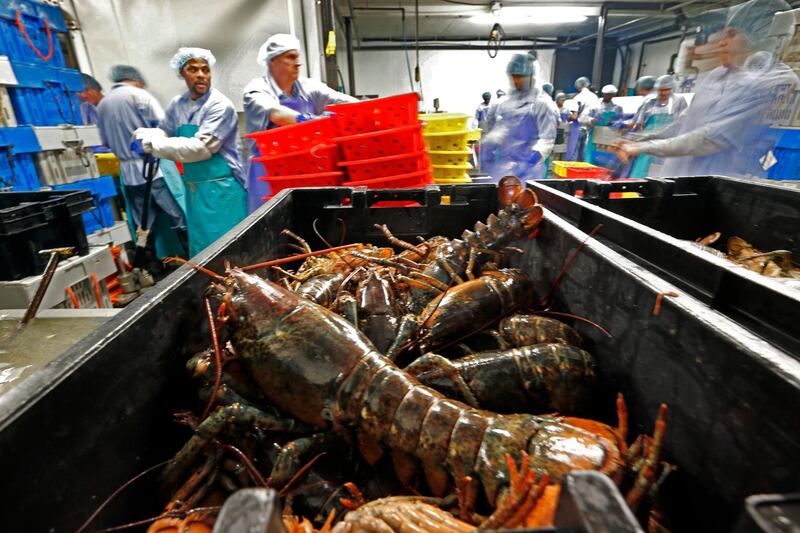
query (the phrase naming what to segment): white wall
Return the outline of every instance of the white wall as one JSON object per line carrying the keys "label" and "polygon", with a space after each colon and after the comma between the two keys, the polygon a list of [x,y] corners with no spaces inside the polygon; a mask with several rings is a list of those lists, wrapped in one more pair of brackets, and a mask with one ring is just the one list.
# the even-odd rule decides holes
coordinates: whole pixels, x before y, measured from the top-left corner
{"label": "white wall", "polygon": [[[514,51],[500,51],[495,59],[489,58],[487,52],[482,50],[446,51],[420,50],[420,63],[424,109],[433,110],[433,98],[439,98],[441,110],[472,114],[481,100],[480,95],[489,90],[494,98],[495,90],[502,89],[508,92],[509,80],[504,70]],[[410,84],[404,51],[360,51],[354,52],[357,93],[362,94],[374,94],[385,96],[417,90],[416,84]],[[544,83],[551,79],[554,53],[546,50],[537,51]],[[408,51],[412,80],[414,75],[415,57],[414,49]],[[345,52],[340,50],[339,63],[346,61]]]}
{"label": "white wall", "polygon": [[[642,61],[642,68],[639,76],[651,75],[657,77],[666,73],[670,65],[671,56],[677,52],[680,41],[679,37],[670,40],[658,43],[650,44],[644,49],[644,57]],[[627,83],[627,87],[634,87],[637,77],[637,70],[644,43],[636,43],[631,45],[631,56],[628,63],[628,72]],[[618,74],[621,67],[621,60],[619,54],[616,57],[614,81],[616,83],[618,79]]]}
{"label": "white wall", "polygon": [[82,69],[94,75],[106,88],[111,84],[108,75],[111,65],[121,63],[134,65],[142,71],[148,83],[148,89],[165,105],[177,94],[186,90],[185,85],[168,66],[169,59],[180,46],[196,46],[212,50],[218,62],[212,72],[212,84],[229,97],[240,111],[242,104],[242,89],[248,81],[263,74],[263,69],[256,62],[258,47],[273,33],[295,33],[303,43],[299,1],[304,1],[309,34],[310,64],[312,73],[319,72],[319,47],[316,41],[315,0],[264,0],[260,2],[245,0],[226,0],[222,2],[209,2],[193,0],[69,0],[63,5],[75,14],[82,29],[88,52],[89,64]]}

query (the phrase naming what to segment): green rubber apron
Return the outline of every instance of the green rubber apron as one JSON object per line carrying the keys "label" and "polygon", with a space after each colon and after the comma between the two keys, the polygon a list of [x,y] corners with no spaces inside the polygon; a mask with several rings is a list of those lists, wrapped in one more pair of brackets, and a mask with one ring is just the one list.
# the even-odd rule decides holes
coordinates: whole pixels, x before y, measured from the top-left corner
{"label": "green rubber apron", "polygon": [[[193,257],[219,238],[247,216],[247,195],[245,189],[235,178],[232,171],[221,155],[217,153],[207,160],[193,163],[184,163],[184,182],[186,190],[186,218],[189,243],[189,256]],[[197,125],[185,124],[177,128],[176,135],[180,137],[193,138],[199,129]]]}
{"label": "green rubber apron", "polygon": [[[629,174],[629,178],[643,178],[651,175],[651,165],[658,165],[658,168],[663,163],[663,159],[646,154],[639,154],[634,161]],[[661,128],[669,124],[673,121],[673,115],[665,113],[651,115],[647,120],[643,130],[649,130]]]}

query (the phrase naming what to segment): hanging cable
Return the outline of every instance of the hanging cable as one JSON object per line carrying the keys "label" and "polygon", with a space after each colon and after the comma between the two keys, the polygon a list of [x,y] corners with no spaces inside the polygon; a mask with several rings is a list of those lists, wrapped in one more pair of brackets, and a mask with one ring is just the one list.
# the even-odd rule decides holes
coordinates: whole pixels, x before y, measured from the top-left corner
{"label": "hanging cable", "polygon": [[415,33],[416,55],[415,75],[415,79],[419,86],[419,91],[422,98],[423,92],[420,70],[419,55],[419,0],[415,0]]}

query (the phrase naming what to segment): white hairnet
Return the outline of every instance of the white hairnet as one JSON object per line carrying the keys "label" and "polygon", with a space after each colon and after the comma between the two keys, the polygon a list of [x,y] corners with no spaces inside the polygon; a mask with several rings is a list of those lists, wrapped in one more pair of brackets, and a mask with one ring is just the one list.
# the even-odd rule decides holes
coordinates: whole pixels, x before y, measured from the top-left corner
{"label": "white hairnet", "polygon": [[260,48],[258,54],[257,59],[258,65],[267,66],[271,59],[282,54],[292,50],[300,50],[300,42],[295,36],[288,34],[275,34],[268,39]]}
{"label": "white hairnet", "polygon": [[212,68],[216,61],[216,60],[211,51],[206,49],[193,47],[181,47],[170,60],[169,65],[175,72],[178,77],[181,77],[180,71],[187,62],[192,59],[201,59],[207,62],[208,66]]}
{"label": "white hairnet", "polygon": [[608,84],[604,86],[603,85],[601,92],[601,94],[614,94],[618,93],[618,89],[612,84]]}
{"label": "white hairnet", "polygon": [[656,82],[654,86],[655,89],[664,89],[668,88],[670,89],[674,89],[675,81],[671,75],[667,74],[659,77]]}

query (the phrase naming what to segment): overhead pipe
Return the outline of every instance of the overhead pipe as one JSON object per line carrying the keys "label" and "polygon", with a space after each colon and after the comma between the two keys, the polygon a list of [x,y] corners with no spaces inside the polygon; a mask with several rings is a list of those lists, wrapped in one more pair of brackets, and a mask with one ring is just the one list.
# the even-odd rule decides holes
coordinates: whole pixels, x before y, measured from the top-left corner
{"label": "overhead pipe", "polygon": [[[485,51],[491,48],[485,44],[476,45],[462,44],[445,44],[441,45],[427,44],[419,44],[419,50],[476,50]],[[546,50],[555,49],[561,46],[557,43],[538,45],[503,45],[498,48],[501,50],[513,50],[528,51],[536,49]],[[363,46],[355,47],[355,51],[378,51],[405,50],[405,47],[398,45],[381,45]],[[491,49],[498,49],[496,46]]]}
{"label": "overhead pipe", "polygon": [[598,20],[598,29],[595,44],[592,74],[592,79],[595,83],[599,84],[602,77],[603,61],[604,46],[606,27],[608,16],[608,5],[603,3]]}
{"label": "overhead pipe", "polygon": [[352,21],[351,17],[344,17],[346,45],[346,51],[348,67],[348,87],[350,95],[356,97],[356,87],[352,37]]}

